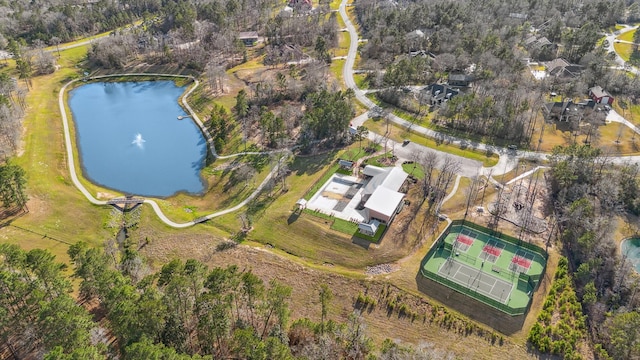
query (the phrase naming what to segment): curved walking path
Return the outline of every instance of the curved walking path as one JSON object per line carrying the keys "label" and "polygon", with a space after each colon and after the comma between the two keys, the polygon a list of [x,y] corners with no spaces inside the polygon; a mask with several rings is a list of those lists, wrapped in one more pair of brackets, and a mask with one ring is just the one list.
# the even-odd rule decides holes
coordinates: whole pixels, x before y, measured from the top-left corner
{"label": "curved walking path", "polygon": [[[70,130],[64,99],[64,95],[69,86],[81,80],[82,79],[74,79],[65,84],[60,90],[58,97],[60,113],[62,117],[68,166],[72,182],[89,201],[95,205],[110,205],[104,200],[98,200],[83,185],[77,175]],[[188,75],[181,75],[150,73],[132,73],[130,74],[119,74],[96,76],[87,79],[98,79],[129,76],[150,76],[163,77],[184,78],[193,79],[194,85],[182,97],[181,101],[184,106],[193,119],[201,129],[207,140],[208,146],[214,157],[221,159],[230,158],[247,154],[262,154],[278,152],[246,152],[224,156],[220,156],[216,153],[212,138],[197,115],[189,105],[187,101],[188,96],[199,86],[199,81],[193,77]],[[149,204],[153,209],[159,218],[166,224],[175,228],[184,228],[192,226],[205,220],[211,219],[236,211],[241,208],[258,195],[278,171],[280,167],[280,161],[278,163],[256,189],[256,190],[240,203],[230,208],[209,214],[199,218],[196,220],[183,223],[177,223],[169,219],[162,211],[156,201],[149,199],[145,199],[143,203]]]}

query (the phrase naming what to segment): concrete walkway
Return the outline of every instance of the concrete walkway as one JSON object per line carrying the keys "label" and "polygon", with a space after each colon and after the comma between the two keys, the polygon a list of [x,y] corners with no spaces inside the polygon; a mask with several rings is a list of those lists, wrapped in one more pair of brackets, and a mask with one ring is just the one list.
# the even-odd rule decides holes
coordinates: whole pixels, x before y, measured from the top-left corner
{"label": "concrete walkway", "polygon": [[[59,109],[62,117],[67,157],[67,161],[72,182],[89,201],[95,205],[108,205],[106,200],[97,200],[84,186],[80,181],[77,175],[69,124],[64,100],[64,96],[68,87],[81,80],[76,79],[67,83],[60,89],[58,98],[59,102]],[[230,208],[213,213],[200,218],[196,221],[191,221],[183,223],[177,223],[169,219],[162,211],[159,205],[153,200],[149,199],[145,199],[143,203],[151,205],[157,216],[166,224],[175,228],[184,228],[192,226],[197,223],[227,214],[236,211],[244,206],[258,195],[279,170],[280,164],[279,162],[256,189],[244,200],[235,206]],[[197,115],[187,103],[187,98],[199,85],[198,80],[191,76],[185,75],[162,74],[146,73],[136,73],[132,74],[117,74],[91,77],[90,79],[100,79],[112,77],[135,76],[153,76],[162,77],[185,78],[194,80],[194,85],[182,98],[182,103],[193,119],[203,131],[212,154],[217,158],[223,159],[248,154],[266,154],[259,152],[248,152],[223,156],[218,156],[213,145],[212,138]]]}

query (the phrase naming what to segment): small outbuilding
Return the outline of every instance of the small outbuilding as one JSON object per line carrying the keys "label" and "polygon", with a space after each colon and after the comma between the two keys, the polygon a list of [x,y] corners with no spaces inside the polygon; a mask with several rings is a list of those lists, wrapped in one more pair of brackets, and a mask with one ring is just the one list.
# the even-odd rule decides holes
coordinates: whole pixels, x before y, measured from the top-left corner
{"label": "small outbuilding", "polygon": [[258,41],[259,37],[257,32],[255,31],[250,31],[246,32],[240,32],[238,38],[243,42],[245,46],[254,46]]}
{"label": "small outbuilding", "polygon": [[306,208],[307,204],[307,200],[300,198],[296,203],[296,208],[299,210],[304,210]]}
{"label": "small outbuilding", "polygon": [[603,88],[599,86],[595,86],[591,88],[590,88],[588,93],[589,95],[596,103],[609,105],[613,104],[614,99],[607,91],[603,90]]}
{"label": "small outbuilding", "polygon": [[352,169],[354,165],[354,162],[346,160],[340,159],[338,162],[339,166],[343,169],[348,170]]}
{"label": "small outbuilding", "polygon": [[375,235],[381,223],[376,220],[374,220],[369,223],[360,223],[358,224],[359,232],[365,235],[371,236]]}

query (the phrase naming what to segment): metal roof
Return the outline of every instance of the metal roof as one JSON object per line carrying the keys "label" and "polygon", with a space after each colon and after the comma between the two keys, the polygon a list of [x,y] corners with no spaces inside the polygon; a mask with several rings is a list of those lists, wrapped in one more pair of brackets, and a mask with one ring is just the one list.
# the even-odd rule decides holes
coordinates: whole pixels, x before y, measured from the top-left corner
{"label": "metal roof", "polygon": [[403,200],[405,194],[383,187],[379,187],[373,193],[367,201],[364,206],[366,208],[389,217],[393,215],[401,201]]}

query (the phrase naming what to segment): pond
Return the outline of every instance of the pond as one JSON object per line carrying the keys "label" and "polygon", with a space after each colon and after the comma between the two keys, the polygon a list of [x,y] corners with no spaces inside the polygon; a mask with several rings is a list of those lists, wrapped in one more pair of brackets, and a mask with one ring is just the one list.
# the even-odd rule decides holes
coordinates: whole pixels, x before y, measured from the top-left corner
{"label": "pond", "polygon": [[636,271],[640,273],[640,238],[630,238],[622,241],[621,246],[621,252],[623,259],[625,256],[627,260],[632,264]]}
{"label": "pond", "polygon": [[77,145],[84,176],[96,184],[131,195],[166,197],[182,192],[201,195],[205,186],[200,174],[206,158],[207,143],[199,127],[188,117],[178,121],[179,116],[187,115],[177,102],[185,89],[170,81],[143,81],[139,82],[100,82],[83,85],[71,91],[69,97],[69,104],[74,120]]}

